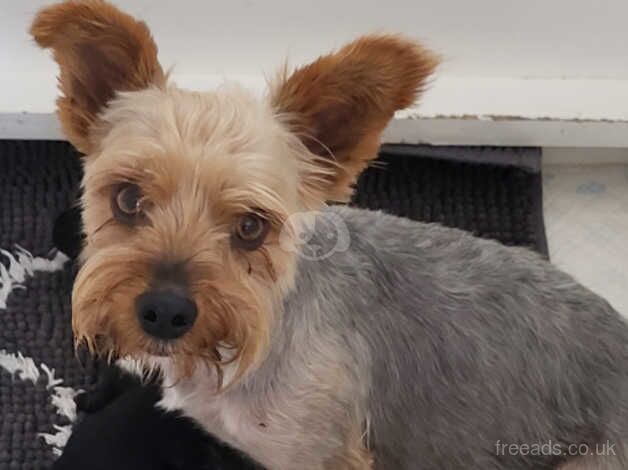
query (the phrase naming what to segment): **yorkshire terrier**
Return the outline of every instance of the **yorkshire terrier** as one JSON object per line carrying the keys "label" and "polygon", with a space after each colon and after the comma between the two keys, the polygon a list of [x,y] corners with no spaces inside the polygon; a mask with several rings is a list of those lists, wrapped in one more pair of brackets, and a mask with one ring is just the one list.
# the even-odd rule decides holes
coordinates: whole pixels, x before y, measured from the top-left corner
{"label": "yorkshire terrier", "polygon": [[[377,153],[380,136],[395,111],[411,105],[425,87],[439,59],[416,42],[394,35],[367,35],[290,73],[284,68],[262,99],[232,84],[204,94],[183,90],[173,84],[158,62],[156,46],[146,25],[101,0],[62,2],[39,11],[30,31],[40,46],[52,49],[60,67],[58,113],[66,137],[85,155],[82,204],[85,240],[72,300],[75,339],[100,355],[134,359],[143,369],[160,371],[164,382],[163,408],[180,410],[223,441],[251,456],[270,470],[374,469],[627,469],[628,417],[628,324],[609,304],[526,249],[509,248],[455,230],[326,203],[346,200],[359,173]],[[531,445],[556,444],[552,452],[530,452]]]}

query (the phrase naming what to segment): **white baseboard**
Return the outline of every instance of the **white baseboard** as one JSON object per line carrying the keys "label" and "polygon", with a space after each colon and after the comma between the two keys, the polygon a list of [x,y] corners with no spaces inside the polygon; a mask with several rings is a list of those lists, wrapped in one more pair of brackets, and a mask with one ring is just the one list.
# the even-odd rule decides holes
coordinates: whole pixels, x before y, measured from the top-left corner
{"label": "white baseboard", "polygon": [[[419,105],[398,113],[385,133],[384,141],[391,143],[425,143],[437,145],[472,145],[628,148],[628,80],[538,79],[455,77],[436,77]],[[46,89],[30,97],[20,96],[20,81],[15,81],[11,89],[2,89],[0,99],[0,139],[61,139],[62,135],[53,113],[55,91]],[[226,79],[236,79],[249,88],[260,92],[266,87],[262,77],[240,76],[235,77],[175,75],[173,80],[183,87],[194,89],[211,89]]]}

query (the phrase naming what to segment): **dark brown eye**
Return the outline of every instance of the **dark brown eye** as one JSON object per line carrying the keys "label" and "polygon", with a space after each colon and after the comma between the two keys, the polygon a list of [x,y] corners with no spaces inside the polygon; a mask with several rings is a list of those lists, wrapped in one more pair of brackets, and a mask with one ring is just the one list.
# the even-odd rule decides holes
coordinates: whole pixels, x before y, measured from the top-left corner
{"label": "dark brown eye", "polygon": [[249,213],[241,216],[237,221],[232,238],[233,242],[236,247],[251,251],[260,247],[263,243],[268,233],[269,226],[268,220],[255,213]]}
{"label": "dark brown eye", "polygon": [[142,214],[141,204],[143,195],[139,186],[131,183],[123,183],[114,188],[112,196],[112,209],[114,217],[120,222],[131,225],[137,222]]}

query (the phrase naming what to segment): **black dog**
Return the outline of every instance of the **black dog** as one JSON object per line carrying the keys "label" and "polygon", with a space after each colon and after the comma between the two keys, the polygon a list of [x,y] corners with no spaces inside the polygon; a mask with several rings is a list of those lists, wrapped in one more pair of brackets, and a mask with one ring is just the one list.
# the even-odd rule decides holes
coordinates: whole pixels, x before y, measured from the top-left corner
{"label": "black dog", "polygon": [[78,409],[87,413],[75,428],[62,456],[53,464],[53,470],[229,470],[253,470],[259,468],[236,451],[218,442],[194,424],[191,420],[176,413],[162,411],[155,406],[161,395],[157,378],[142,385],[138,379],[113,367],[107,367],[96,391],[79,395],[76,400]]}

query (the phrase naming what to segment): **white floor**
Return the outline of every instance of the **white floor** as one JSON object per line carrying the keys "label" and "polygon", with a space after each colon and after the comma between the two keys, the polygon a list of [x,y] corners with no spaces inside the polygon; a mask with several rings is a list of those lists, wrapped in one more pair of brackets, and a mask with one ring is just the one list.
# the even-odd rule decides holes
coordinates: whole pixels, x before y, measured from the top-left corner
{"label": "white floor", "polygon": [[544,204],[546,228],[551,258],[553,263],[605,298],[621,313],[628,317],[628,164],[596,165],[549,165],[544,168]]}

